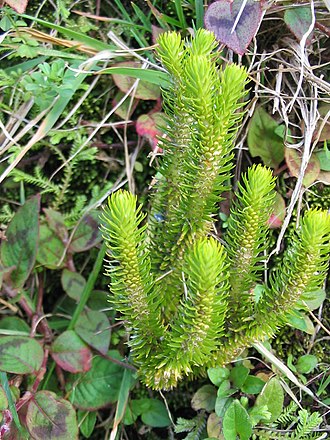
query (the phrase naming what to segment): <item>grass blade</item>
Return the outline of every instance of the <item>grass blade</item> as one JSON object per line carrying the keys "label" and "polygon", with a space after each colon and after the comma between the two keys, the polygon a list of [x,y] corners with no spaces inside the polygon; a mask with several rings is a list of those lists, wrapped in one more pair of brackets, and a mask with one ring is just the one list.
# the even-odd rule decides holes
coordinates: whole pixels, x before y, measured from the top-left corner
{"label": "grass blade", "polygon": [[203,0],[195,0],[195,6],[196,24],[196,29],[203,28],[204,24],[204,9]]}
{"label": "grass blade", "polygon": [[88,300],[91,293],[94,287],[97,278],[102,267],[103,262],[106,252],[106,246],[104,242],[100,249],[96,260],[93,267],[92,271],[89,276],[86,284],[82,293],[81,298],[73,315],[68,327],[68,330],[72,330],[74,327]]}
{"label": "grass blade", "polygon": [[143,24],[145,29],[149,32],[151,32],[152,31],[150,18],[146,16],[140,8],[134,3],[132,3],[132,8],[133,8],[136,15]]}
{"label": "grass blade", "polygon": [[96,74],[119,74],[124,75],[135,78],[155,84],[160,86],[163,88],[167,88],[169,84],[169,77],[167,73],[154,70],[143,69],[139,68],[121,67],[112,67],[110,68],[103,69],[100,71],[96,72]]}
{"label": "grass blade", "polygon": [[187,28],[187,24],[184,13],[181,0],[175,0],[175,6],[178,18],[180,23],[180,27],[183,29],[185,29]]}
{"label": "grass blade", "polygon": [[262,343],[257,342],[253,344],[254,348],[268,360],[279,370],[295,385],[307,394],[313,398],[317,400],[316,398],[310,389],[301,383],[300,383],[298,379],[288,367],[279,359],[270,352]]}
{"label": "grass blade", "polygon": [[[135,24],[133,20],[132,21],[131,16],[127,11],[124,5],[122,4],[121,0],[115,0],[115,2],[117,6],[125,20],[126,20],[132,23],[132,25]],[[140,33],[137,32],[136,29],[132,28],[131,33],[140,46],[141,47],[145,47],[149,45],[147,41],[144,36]]]}
{"label": "grass blade", "polygon": [[5,392],[8,402],[8,406],[16,426],[21,433],[22,431],[22,427],[20,423],[15,404],[12,398],[12,395],[9,386],[7,375],[5,372],[0,372],[0,382]]}
{"label": "grass blade", "polygon": [[119,425],[124,417],[130,390],[135,382],[136,380],[136,374],[133,370],[125,369],[122,380],[119,393],[116,410],[115,416],[113,422],[113,426],[111,434],[109,440],[115,440],[118,428]]}
{"label": "grass blade", "polygon": [[77,32],[65,27],[51,23],[46,21],[23,13],[20,17],[28,19],[40,24],[48,28],[57,30],[57,31],[66,36],[73,39],[78,42],[95,50],[96,51],[109,50],[113,50],[117,48],[112,45],[105,43],[101,41],[85,35],[85,34]]}
{"label": "grass blade", "polygon": [[[46,136],[46,135],[53,127],[62,114],[64,110],[80,85],[89,73],[85,73],[81,70],[78,75],[74,79],[72,82],[70,91],[64,96],[59,96],[48,113],[36,132],[27,144],[20,152],[9,166],[5,170],[0,177],[0,183],[5,179],[21,160],[25,155],[32,147],[35,143],[39,141]],[[95,63],[90,63],[92,64],[86,65],[86,70],[94,67]]]}

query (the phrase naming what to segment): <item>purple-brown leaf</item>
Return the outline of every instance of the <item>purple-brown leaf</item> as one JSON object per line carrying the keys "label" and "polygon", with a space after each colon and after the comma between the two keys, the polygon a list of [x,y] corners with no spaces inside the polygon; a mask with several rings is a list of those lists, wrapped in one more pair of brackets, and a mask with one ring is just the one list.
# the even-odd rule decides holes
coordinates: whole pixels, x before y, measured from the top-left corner
{"label": "purple-brown leaf", "polygon": [[58,212],[53,210],[54,209],[44,209],[44,210],[47,220],[49,226],[61,240],[65,242],[68,238],[68,231],[65,225],[64,219],[62,215]]}
{"label": "purple-brown leaf", "polygon": [[98,211],[94,210],[85,215],[82,219],[74,233],[70,247],[70,252],[82,252],[87,250],[93,247],[101,241],[102,237],[99,226],[99,215]]}
{"label": "purple-brown leaf", "polygon": [[35,440],[74,440],[78,439],[78,428],[75,411],[70,402],[58,396],[52,392],[44,390],[37,392],[33,398],[29,401],[27,410],[26,419],[27,427],[31,436]]}
{"label": "purple-brown leaf", "polygon": [[[246,3],[241,0],[219,0],[211,4],[208,8],[205,14],[205,25],[206,29],[213,31],[217,39],[238,54],[243,55],[246,51],[252,39],[256,34],[261,22],[262,16],[262,11],[261,2],[253,0],[247,0]],[[239,20],[235,26],[236,18],[240,15]]]}

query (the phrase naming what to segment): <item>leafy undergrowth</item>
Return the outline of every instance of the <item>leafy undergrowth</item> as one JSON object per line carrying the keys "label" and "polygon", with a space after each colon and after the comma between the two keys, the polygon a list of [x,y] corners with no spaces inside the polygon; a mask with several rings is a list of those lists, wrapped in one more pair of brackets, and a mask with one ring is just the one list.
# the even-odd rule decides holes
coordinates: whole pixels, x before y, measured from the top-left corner
{"label": "leafy undergrowth", "polygon": [[[128,336],[118,314],[107,302],[108,280],[102,273],[105,250],[99,228],[100,208],[110,193],[124,187],[136,194],[148,209],[148,196],[157,178],[154,166],[162,152],[158,147],[158,139],[165,124],[160,88],[166,88],[167,77],[151,48],[160,32],[175,30],[186,36],[205,24],[219,38],[220,64],[234,61],[247,67],[249,74],[249,102],[242,127],[236,140],[233,187],[250,163],[264,163],[278,176],[276,207],[270,219],[273,230],[270,260],[274,267],[303,211],[313,208],[330,209],[329,90],[329,69],[326,52],[330,21],[326,3],[260,2],[216,1],[204,11],[203,1],[140,2],[109,1],[72,4],[66,0],[42,2],[1,1],[0,70],[0,204],[1,245],[0,250],[1,311],[0,330],[0,438],[9,439],[159,439],[285,439],[326,438],[329,424],[329,302],[325,289],[315,292],[299,310],[275,341],[266,341],[266,350],[243,352],[235,364],[208,369],[203,378],[184,382],[176,389],[162,394],[149,390],[140,383],[126,343]],[[227,226],[231,194],[227,194],[220,206],[215,225],[220,238]]]}

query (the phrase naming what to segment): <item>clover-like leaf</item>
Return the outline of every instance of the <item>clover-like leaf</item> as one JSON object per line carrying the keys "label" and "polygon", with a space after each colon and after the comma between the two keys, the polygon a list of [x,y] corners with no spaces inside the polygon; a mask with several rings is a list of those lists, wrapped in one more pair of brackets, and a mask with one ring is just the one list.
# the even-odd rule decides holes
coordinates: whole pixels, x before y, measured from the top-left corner
{"label": "clover-like leaf", "polygon": [[69,269],[64,269],[62,273],[61,280],[62,286],[67,295],[78,302],[80,300],[82,292],[86,284],[86,281],[82,275],[77,272],[73,272],[68,270]]}
{"label": "clover-like leaf", "polygon": [[210,411],[214,410],[217,393],[217,391],[215,387],[211,385],[205,385],[200,388],[197,391],[193,396],[191,404],[193,409],[196,411],[202,409],[207,409],[205,410]]}
{"label": "clover-like leaf", "polygon": [[270,419],[267,420],[270,422],[272,422],[276,420],[282,412],[284,400],[284,394],[283,389],[279,381],[275,376],[266,383],[263,389],[260,394],[257,398],[255,406],[259,407],[266,406],[271,415]]}
{"label": "clover-like leaf", "polygon": [[63,261],[61,260],[65,251],[65,246],[61,239],[57,235],[49,226],[45,223],[40,226],[40,243],[37,256],[37,261],[44,266],[50,269],[59,269],[65,265],[65,257]]}

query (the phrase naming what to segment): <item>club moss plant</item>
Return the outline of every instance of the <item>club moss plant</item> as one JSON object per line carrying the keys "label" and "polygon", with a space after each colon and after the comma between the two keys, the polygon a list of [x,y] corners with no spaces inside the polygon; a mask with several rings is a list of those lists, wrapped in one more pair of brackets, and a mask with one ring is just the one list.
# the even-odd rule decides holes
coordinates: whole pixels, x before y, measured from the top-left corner
{"label": "club moss plant", "polygon": [[[234,140],[242,118],[247,79],[246,70],[232,63],[223,68],[217,65],[216,43],[212,33],[200,29],[192,39],[183,41],[178,33],[166,33],[159,36],[157,53],[171,80],[170,87],[163,92],[164,106],[167,116],[167,126],[162,139],[164,155],[158,171],[160,176],[151,199],[151,211],[147,220],[134,195],[126,191],[118,191],[109,198],[103,216],[103,231],[110,260],[106,268],[110,278],[110,301],[120,313],[130,335],[129,344],[142,381],[148,386],[157,389],[167,389],[175,386],[179,380],[188,375],[196,375],[207,367],[225,364],[235,359],[244,348],[273,335],[283,324],[302,294],[317,289],[323,284],[328,265],[329,251],[330,217],[325,211],[311,210],[304,215],[296,232],[284,253],[282,263],[271,275],[267,286],[262,281],[269,229],[268,221],[273,209],[276,182],[269,169],[259,165],[251,167],[243,177],[236,192],[223,245],[213,234],[213,219],[223,192],[227,190],[232,167]],[[258,284],[264,287],[257,292],[254,287]]]}

